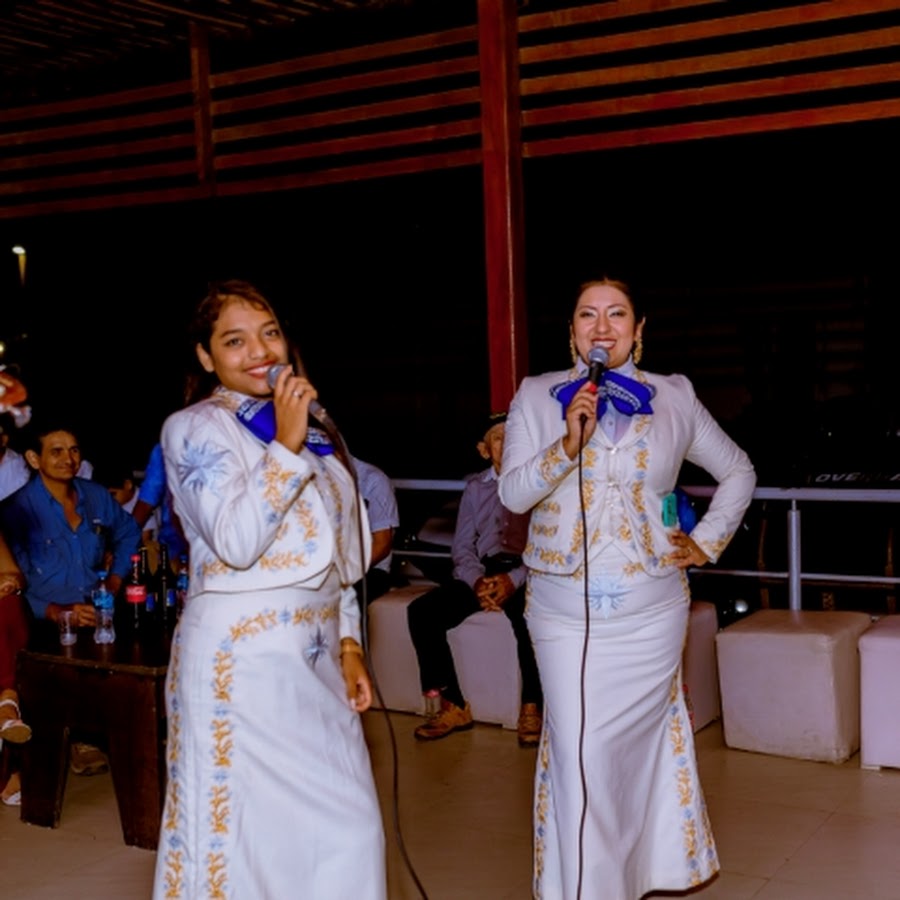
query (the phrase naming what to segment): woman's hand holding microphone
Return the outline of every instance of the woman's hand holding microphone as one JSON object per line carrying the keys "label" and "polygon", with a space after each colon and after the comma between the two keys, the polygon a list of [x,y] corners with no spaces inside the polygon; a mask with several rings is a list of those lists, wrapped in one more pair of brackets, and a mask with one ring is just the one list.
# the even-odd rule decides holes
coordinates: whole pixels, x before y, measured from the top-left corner
{"label": "woman's hand holding microphone", "polygon": [[[301,375],[294,375],[290,366],[273,366],[268,377],[273,390],[273,402],[275,411],[276,427],[275,439],[294,453],[299,453],[307,436],[310,405],[318,396],[317,392],[306,377]],[[271,372],[278,369],[273,378]]]}

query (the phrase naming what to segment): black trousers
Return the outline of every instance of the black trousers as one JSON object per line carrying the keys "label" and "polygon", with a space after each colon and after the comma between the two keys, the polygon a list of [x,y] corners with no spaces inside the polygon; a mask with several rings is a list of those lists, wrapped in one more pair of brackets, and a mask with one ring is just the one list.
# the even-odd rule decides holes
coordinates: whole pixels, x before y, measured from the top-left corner
{"label": "black trousers", "polygon": [[[451,651],[447,638],[447,632],[481,609],[476,594],[464,581],[454,580],[430,591],[410,602],[407,612],[410,633],[417,656],[423,693],[434,688],[440,689],[445,698],[461,706],[465,703],[459,684]],[[523,585],[508,599],[502,608],[512,627],[517,641],[517,653],[522,679],[521,703],[542,704],[542,692],[531,639],[524,619],[525,589]]]}

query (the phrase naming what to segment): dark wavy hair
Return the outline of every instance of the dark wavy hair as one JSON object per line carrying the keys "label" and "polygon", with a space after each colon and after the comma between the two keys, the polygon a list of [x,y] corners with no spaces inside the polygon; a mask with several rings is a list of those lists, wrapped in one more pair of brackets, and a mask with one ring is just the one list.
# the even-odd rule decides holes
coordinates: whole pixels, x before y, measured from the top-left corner
{"label": "dark wavy hair", "polygon": [[196,356],[195,349],[198,344],[209,353],[211,337],[222,310],[228,303],[236,301],[246,303],[257,309],[269,312],[282,330],[287,344],[289,360],[297,374],[304,370],[296,347],[288,335],[274,306],[257,287],[247,281],[236,279],[229,279],[212,283],[205,297],[200,301],[188,326],[188,334],[191,368],[186,377],[184,397],[186,406],[208,396],[218,384],[217,376],[204,370]]}

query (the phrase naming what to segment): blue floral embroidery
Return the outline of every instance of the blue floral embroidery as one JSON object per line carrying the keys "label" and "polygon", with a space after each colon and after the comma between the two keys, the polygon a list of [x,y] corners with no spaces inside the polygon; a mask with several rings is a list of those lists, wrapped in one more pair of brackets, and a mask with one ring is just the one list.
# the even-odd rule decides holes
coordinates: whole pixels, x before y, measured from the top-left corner
{"label": "blue floral embroidery", "polygon": [[309,645],[304,651],[304,656],[314,668],[318,660],[327,653],[328,647],[328,642],[320,627],[316,631]]}
{"label": "blue floral embroidery", "polygon": [[607,618],[624,604],[627,588],[622,584],[604,576],[596,576],[590,579],[588,587],[589,601],[592,609],[600,614],[603,618]]}
{"label": "blue floral embroidery", "polygon": [[182,484],[197,494],[205,488],[213,489],[226,470],[220,461],[226,456],[227,451],[218,449],[206,442],[200,446],[195,446],[186,438],[184,442],[184,450],[181,458],[178,463],[178,473]]}

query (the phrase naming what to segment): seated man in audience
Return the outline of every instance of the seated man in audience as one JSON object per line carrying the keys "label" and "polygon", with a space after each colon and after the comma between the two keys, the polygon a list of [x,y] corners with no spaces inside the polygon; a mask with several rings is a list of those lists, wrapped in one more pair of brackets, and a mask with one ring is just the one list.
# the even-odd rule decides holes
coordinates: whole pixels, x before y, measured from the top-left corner
{"label": "seated man in audience", "polygon": [[[105,464],[97,469],[92,477],[93,481],[106,487],[113,498],[127,512],[133,515],[137,503],[139,499],[138,486],[133,470],[125,464]],[[156,511],[152,511],[142,528],[142,543],[146,545],[156,541],[158,528]]]}
{"label": "seated man in audience", "polygon": [[500,502],[497,487],[502,458],[506,413],[491,415],[477,450],[491,464],[484,472],[469,479],[462,495],[451,552],[454,566],[452,580],[415,599],[408,607],[408,623],[419,664],[421,688],[426,697],[440,694],[440,710],[415,730],[416,739],[425,740],[440,739],[456,731],[473,727],[471,709],[461,692],[446,632],[480,610],[506,613],[516,637],[522,684],[518,737],[521,746],[536,746],[540,736],[543,699],[533,648],[524,618],[526,572],[520,556],[527,537],[528,516],[510,513]]}
{"label": "seated man in audience", "polygon": [[132,514],[141,528],[146,529],[156,526],[157,530],[156,540],[161,544],[165,542],[171,565],[177,564],[179,558],[188,554],[188,545],[183,533],[180,522],[171,505],[171,496],[168,490],[161,444],[157,443],[152,448],[138,492]]}
{"label": "seated man in audience", "polygon": [[[394,530],[399,524],[398,508],[394,491],[390,479],[381,469],[356,457],[352,457],[357,476],[360,495],[366,506],[372,538],[371,562],[365,577],[366,600],[369,604],[391,588],[392,549]],[[362,581],[356,584],[358,598],[362,604]]]}
{"label": "seated man in audience", "polygon": [[[90,597],[106,559],[111,560],[107,584],[113,593],[117,592],[130,568],[130,556],[137,551],[140,541],[140,530],[134,518],[123,510],[105,487],[75,476],[81,462],[77,438],[71,428],[59,422],[36,416],[26,429],[25,458],[36,473],[26,485],[0,504],[0,528],[25,578],[25,596],[37,621],[56,620],[63,609],[73,609],[78,626],[89,626],[95,623],[95,612]],[[96,749],[76,744],[73,749],[73,770],[80,775],[102,770],[106,764]]]}

